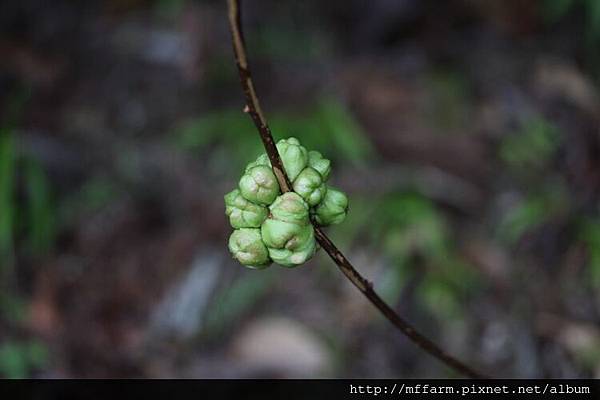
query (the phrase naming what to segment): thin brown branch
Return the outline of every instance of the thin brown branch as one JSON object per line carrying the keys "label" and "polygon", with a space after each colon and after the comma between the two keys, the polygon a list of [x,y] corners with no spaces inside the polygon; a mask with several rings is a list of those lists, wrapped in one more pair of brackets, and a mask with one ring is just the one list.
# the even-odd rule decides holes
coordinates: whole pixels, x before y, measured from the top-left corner
{"label": "thin brown branch", "polygon": [[268,155],[275,175],[283,192],[291,191],[291,184],[288,178],[278,153],[272,134],[265,118],[262,112],[258,98],[256,94],[248,65],[243,34],[241,28],[239,1],[228,0],[229,24],[231,29],[233,46],[235,58],[238,69],[242,87],[246,98],[246,106],[243,111],[248,113],[252,119],[259,133],[264,146]]}
{"label": "thin brown branch", "polygon": [[[371,302],[377,309],[409,339],[424,350],[457,372],[471,378],[486,378],[484,376],[448,354],[404,320],[386,303],[374,291],[370,282],[360,275],[350,262],[326,235],[318,225],[313,222],[316,239],[342,272]],[[239,0],[228,0],[229,22],[232,37],[234,54],[239,73],[241,83],[246,99],[246,106],[243,110],[250,115],[260,135],[278,181],[283,192],[291,191],[291,185],[283,166],[269,127],[260,107],[249,69],[241,25]]]}

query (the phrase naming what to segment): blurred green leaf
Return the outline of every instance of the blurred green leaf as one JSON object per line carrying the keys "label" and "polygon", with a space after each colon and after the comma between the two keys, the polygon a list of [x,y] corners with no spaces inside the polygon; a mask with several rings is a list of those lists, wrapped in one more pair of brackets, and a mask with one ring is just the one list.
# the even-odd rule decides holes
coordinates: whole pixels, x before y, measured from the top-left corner
{"label": "blurred green leaf", "polygon": [[224,87],[230,87],[228,86],[239,87],[239,82],[238,73],[236,65],[232,60],[231,55],[228,51],[226,52],[216,54],[206,61],[203,72],[205,82],[206,80],[207,89],[218,91],[222,91]]}
{"label": "blurred green leaf", "polygon": [[568,198],[564,187],[558,183],[554,183],[540,193],[530,195],[510,208],[501,219],[498,229],[499,235],[502,239],[509,243],[515,243],[527,232],[533,229],[562,212],[566,211],[568,204]]}
{"label": "blurred green leaf", "polygon": [[587,6],[588,28],[588,34],[591,38],[591,40],[596,41],[600,38],[600,1],[596,0],[587,0]]}
{"label": "blurred green leaf", "polygon": [[342,224],[330,226],[328,230],[330,236],[335,238],[336,243],[341,247],[349,247],[361,232],[372,220],[376,211],[376,206],[369,195],[358,193],[354,193],[350,196],[349,205],[349,209],[346,218]]}
{"label": "blurred green leaf", "polygon": [[360,126],[348,109],[340,102],[332,98],[325,98],[319,104],[317,110],[316,117],[322,125],[322,133],[326,135],[331,135],[332,143],[336,150],[333,154],[340,154],[346,159],[356,164],[362,164],[367,158],[373,154],[373,149],[370,143],[366,138]]}
{"label": "blurred green leaf", "polygon": [[500,145],[500,157],[508,166],[521,173],[529,171],[530,169],[539,170],[547,164],[558,148],[561,138],[560,131],[551,123],[542,117],[538,116],[527,120],[518,132],[503,139]]}
{"label": "blurred green leaf", "polygon": [[13,244],[15,203],[14,202],[15,167],[16,157],[12,133],[5,129],[0,131],[0,258],[7,261],[11,257]]}
{"label": "blurred green leaf", "polygon": [[22,322],[26,315],[26,311],[27,311],[25,302],[20,298],[14,294],[12,290],[3,290],[0,294],[0,315],[8,322],[13,323],[17,323]]}
{"label": "blurred green leaf", "polygon": [[53,246],[55,235],[55,212],[51,196],[49,184],[44,171],[40,165],[36,160],[30,159],[25,164],[24,178],[27,190],[27,238],[31,252],[37,255],[47,252]]}
{"label": "blurred green leaf", "polygon": [[327,38],[322,32],[317,36],[314,30],[305,28],[297,27],[290,29],[290,25],[281,23],[277,25],[263,25],[258,30],[249,32],[247,36],[248,47],[251,49],[253,55],[258,58],[303,62],[320,58],[328,54],[328,49]]}
{"label": "blurred green leaf", "polygon": [[21,379],[30,377],[32,370],[43,367],[46,363],[48,357],[46,348],[42,343],[35,341],[25,342],[11,341],[3,343],[0,347],[0,376],[10,379]]}
{"label": "blurred green leaf", "polygon": [[19,344],[10,342],[0,345],[0,375],[9,379],[19,379],[26,378],[28,369],[26,354]]}
{"label": "blurred green leaf", "polygon": [[447,227],[443,218],[430,200],[417,193],[408,192],[386,196],[378,202],[377,213],[371,224],[372,233],[376,242],[382,243],[386,254],[403,258],[407,257],[413,252],[417,252],[431,256],[437,256],[445,254],[447,246]]}
{"label": "blurred green leaf", "polygon": [[[374,154],[373,148],[359,125],[348,110],[337,100],[325,97],[305,113],[273,113],[270,123],[275,140],[295,136],[308,148],[321,151],[327,158],[336,158],[360,165],[364,164],[365,160]],[[184,150],[193,152],[206,151],[212,146],[223,147],[228,158],[238,170],[265,151],[249,117],[240,110],[226,110],[206,114],[202,117],[190,119],[184,123],[174,132],[173,141],[176,146]],[[216,149],[212,151],[222,157]]]}
{"label": "blurred green leaf", "polygon": [[115,181],[105,176],[95,176],[90,178],[81,185],[80,189],[62,197],[60,202],[58,203],[57,222],[60,226],[73,224],[82,219],[88,218],[90,214],[94,214],[106,206],[120,194],[119,188]]}
{"label": "blurred green leaf", "polygon": [[160,16],[169,19],[173,19],[180,15],[183,11],[184,7],[186,4],[186,0],[156,0],[154,8],[156,13]]}
{"label": "blurred green leaf", "polygon": [[255,131],[250,118],[240,110],[227,110],[206,114],[200,117],[191,119],[183,123],[176,131],[173,136],[174,144],[181,149],[194,152],[198,152],[202,150],[208,150],[209,146],[219,145],[226,146],[227,154],[231,162],[235,164],[235,168],[239,170],[246,164],[258,156],[262,150],[262,143]]}
{"label": "blurred green leaf", "polygon": [[[462,306],[466,301],[466,296],[482,288],[482,283],[476,270],[469,264],[462,259],[452,250],[444,259],[435,260],[430,266],[425,277],[422,282],[423,290],[419,290],[423,300],[430,310],[436,314],[441,318],[458,318],[463,315]],[[431,289],[431,293],[426,292]]]}
{"label": "blurred green leaf", "polygon": [[468,122],[470,99],[469,83],[463,74],[449,70],[435,71],[429,78],[428,85],[428,92],[431,96],[427,109],[427,115],[423,116],[425,121],[429,121],[442,133],[446,133],[448,129],[458,131],[465,126]]}
{"label": "blurred green leaf", "polygon": [[389,267],[383,273],[383,277],[377,289],[384,300],[391,304],[397,303],[407,283],[411,280],[414,275],[414,270],[409,262],[412,260],[405,258],[394,258],[391,262]]}
{"label": "blurred green leaf", "polygon": [[548,23],[555,23],[564,18],[574,9],[582,11],[586,17],[586,24],[585,29],[588,41],[591,45],[590,50],[596,51],[594,45],[600,38],[600,2],[596,0],[545,0],[542,4],[542,15]]}
{"label": "blurred green leaf", "polygon": [[421,298],[426,307],[433,313],[442,318],[457,318],[462,315],[460,302],[457,299],[457,290],[450,285],[445,281],[441,279],[433,279],[424,279],[418,289]]}
{"label": "blurred green leaf", "polygon": [[374,155],[374,150],[361,127],[351,113],[339,100],[329,97],[324,97],[317,102],[314,107],[301,114],[275,113],[271,119],[271,124],[276,140],[296,135],[307,148],[320,151],[328,158],[346,161],[355,165],[364,165],[365,161]]}
{"label": "blurred green leaf", "polygon": [[420,278],[417,294],[425,306],[441,318],[461,316],[462,299],[468,292],[479,288],[479,282],[475,271],[462,261],[455,251],[448,225],[442,213],[439,212],[433,202],[420,194],[412,192],[390,194],[375,202],[376,214],[369,219],[368,226],[374,242],[381,243],[384,254],[390,258],[390,268],[385,273],[380,289],[385,299],[393,303],[397,301],[406,284],[414,277],[418,275],[417,268],[426,268],[425,272]]}
{"label": "blurred green leaf", "polygon": [[11,92],[7,97],[7,102],[6,107],[2,110],[0,110],[2,119],[1,118],[0,130],[4,131],[5,130],[9,132],[13,131],[17,126],[18,122],[20,119],[25,105],[31,96],[31,88],[27,86],[25,87],[18,87]]}
{"label": "blurred green leaf", "polygon": [[581,223],[579,227],[579,236],[586,247],[588,254],[588,267],[589,281],[594,288],[600,288],[600,221],[596,220],[588,220]]}
{"label": "blurred green leaf", "polygon": [[117,194],[117,189],[113,181],[105,177],[97,177],[92,179],[91,179],[84,183],[79,192],[79,200],[88,210],[93,211],[97,210],[107,205]]}
{"label": "blurred green leaf", "polygon": [[542,12],[543,16],[547,21],[552,23],[557,21],[565,16],[576,2],[576,0],[545,0],[542,4]]}
{"label": "blurred green leaf", "polygon": [[525,200],[520,204],[510,210],[502,221],[499,228],[501,237],[503,237],[510,243],[516,242],[524,233],[543,222],[548,213],[548,205],[545,199],[541,198],[531,198]]}
{"label": "blurred green leaf", "polygon": [[220,334],[228,326],[233,323],[258,302],[267,292],[272,286],[275,281],[277,271],[271,269],[261,271],[245,271],[230,287],[224,288],[221,292],[216,295],[204,325],[203,334],[210,336],[214,336]]}
{"label": "blurred green leaf", "polygon": [[37,340],[32,340],[29,344],[27,350],[27,356],[29,364],[32,368],[41,368],[47,364],[49,356],[47,347],[41,342]]}

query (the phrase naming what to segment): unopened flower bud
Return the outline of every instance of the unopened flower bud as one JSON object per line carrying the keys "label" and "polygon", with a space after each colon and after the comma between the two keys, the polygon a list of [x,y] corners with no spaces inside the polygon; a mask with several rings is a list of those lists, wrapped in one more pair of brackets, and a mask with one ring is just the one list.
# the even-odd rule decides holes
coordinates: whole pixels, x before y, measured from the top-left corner
{"label": "unopened flower bud", "polygon": [[243,197],[238,189],[236,189],[224,196],[226,207],[226,215],[230,218],[230,223],[233,228],[260,228],[263,221],[267,218],[268,212],[267,208],[253,203],[247,200]]}
{"label": "unopened flower bud", "polygon": [[239,182],[239,188],[241,193],[244,198],[256,204],[267,205],[271,204],[275,199],[279,193],[279,186],[275,176],[270,167],[258,165],[251,168],[243,175]]}
{"label": "unopened flower bud", "polygon": [[267,267],[271,261],[268,254],[268,250],[262,240],[260,229],[252,228],[243,228],[234,230],[229,239],[229,249],[234,257],[242,264],[255,269],[262,269]]}
{"label": "unopened flower bud", "polygon": [[295,137],[291,137],[289,138],[280,140],[276,146],[282,160],[286,172],[291,182],[294,181],[300,172],[307,166],[308,160],[308,152]]}
{"label": "unopened flower bud", "polygon": [[321,202],[327,190],[326,186],[320,173],[312,167],[306,167],[293,182],[293,189],[298,194],[307,202],[310,207],[315,206]]}
{"label": "unopened flower bud", "polygon": [[262,240],[267,247],[272,248],[281,249],[283,248],[294,249],[298,248],[300,244],[305,242],[310,235],[311,225],[300,225],[293,223],[280,221],[275,219],[269,218],[262,224],[261,231]]}
{"label": "unopened flower bud", "polygon": [[256,166],[266,166],[271,167],[271,164],[269,159],[266,153],[261,153],[263,154],[259,155],[255,161],[251,162],[246,166],[245,171],[246,173],[252,168]]}
{"label": "unopened flower bud", "polygon": [[273,203],[269,207],[270,212],[273,219],[285,222],[293,223],[301,225],[305,225],[309,223],[309,206],[296,192],[287,192],[277,197]]}
{"label": "unopened flower bud", "polygon": [[320,152],[316,151],[308,151],[308,165],[313,168],[320,173],[324,182],[328,180],[331,170],[331,163],[329,159],[324,158]]}
{"label": "unopened flower bud", "polygon": [[269,218],[263,222],[261,229],[262,240],[267,247],[270,255],[273,254],[273,260],[281,265],[290,267],[302,264],[312,256],[316,250],[316,245],[313,228],[309,220],[308,215],[309,207],[297,193],[289,192],[278,197],[270,207],[271,214]]}
{"label": "unopened flower bud", "polygon": [[319,225],[324,226],[341,223],[346,217],[348,206],[348,198],[344,193],[336,189],[329,187],[321,203],[315,208],[315,220]]}
{"label": "unopened flower bud", "polygon": [[287,267],[294,267],[302,264],[309,260],[315,253],[317,248],[316,242],[314,236],[314,231],[312,225],[307,225],[304,229],[308,230],[308,236],[306,236],[300,241],[294,242],[294,244],[277,249],[277,248],[268,247],[269,254],[273,261],[280,265]]}

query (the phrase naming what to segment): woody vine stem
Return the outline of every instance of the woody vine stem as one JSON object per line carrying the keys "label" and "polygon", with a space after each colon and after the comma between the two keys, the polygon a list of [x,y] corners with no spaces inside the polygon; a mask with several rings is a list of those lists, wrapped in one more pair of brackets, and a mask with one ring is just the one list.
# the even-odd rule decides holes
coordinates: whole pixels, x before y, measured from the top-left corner
{"label": "woody vine stem", "polygon": [[[403,319],[386,303],[379,296],[373,289],[372,283],[359,274],[350,262],[327,236],[318,225],[313,222],[316,240],[343,273],[352,283],[398,330],[419,347],[457,372],[471,378],[484,378],[486,377],[447,353]],[[258,131],[271,163],[273,171],[283,192],[292,191],[290,182],[284,168],[269,127],[260,106],[249,68],[241,25],[241,21],[239,0],[227,0],[229,21],[235,58],[246,102],[244,110],[251,118]]]}

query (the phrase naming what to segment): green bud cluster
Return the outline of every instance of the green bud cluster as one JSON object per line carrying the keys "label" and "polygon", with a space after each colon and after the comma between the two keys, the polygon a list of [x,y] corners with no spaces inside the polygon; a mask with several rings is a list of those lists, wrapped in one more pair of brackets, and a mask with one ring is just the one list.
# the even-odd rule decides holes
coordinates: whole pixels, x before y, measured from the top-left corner
{"label": "green bud cluster", "polygon": [[273,262],[286,267],[294,267],[304,263],[315,254],[317,247],[311,217],[320,227],[341,223],[346,217],[348,206],[348,198],[344,193],[326,184],[331,171],[331,162],[316,151],[309,151],[295,138],[291,137],[279,141],[276,146],[294,191],[282,194],[267,155],[263,153],[258,158],[247,165],[237,188],[224,196],[227,215],[234,230],[229,240],[229,248],[233,256],[242,264],[255,269],[265,268]]}

